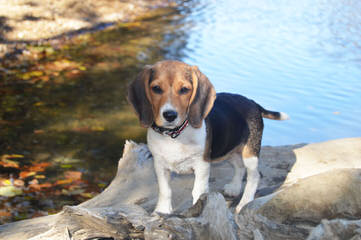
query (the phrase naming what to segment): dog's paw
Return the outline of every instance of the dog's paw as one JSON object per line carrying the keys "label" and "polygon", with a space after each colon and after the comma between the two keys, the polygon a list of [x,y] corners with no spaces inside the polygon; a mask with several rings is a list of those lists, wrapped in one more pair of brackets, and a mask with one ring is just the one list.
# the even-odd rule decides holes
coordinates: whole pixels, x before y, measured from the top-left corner
{"label": "dog's paw", "polygon": [[173,211],[172,207],[169,205],[165,204],[161,204],[157,206],[153,212],[153,214],[162,215],[168,215],[172,213]]}
{"label": "dog's paw", "polygon": [[244,207],[250,202],[248,201],[243,201],[241,200],[236,207],[235,212],[237,214],[239,214]]}
{"label": "dog's paw", "polygon": [[224,194],[228,196],[235,197],[239,195],[241,191],[241,186],[240,186],[237,184],[229,183],[224,186]]}

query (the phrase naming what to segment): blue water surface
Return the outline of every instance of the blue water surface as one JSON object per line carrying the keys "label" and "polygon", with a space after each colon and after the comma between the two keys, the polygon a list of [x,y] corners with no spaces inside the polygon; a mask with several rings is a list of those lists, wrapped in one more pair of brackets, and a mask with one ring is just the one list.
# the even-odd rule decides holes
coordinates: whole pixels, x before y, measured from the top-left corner
{"label": "blue water surface", "polygon": [[253,99],[267,109],[286,112],[292,119],[282,122],[265,119],[263,145],[282,145],[306,142],[316,142],[345,137],[361,137],[361,0],[301,0],[297,1],[277,0],[257,0],[253,1],[241,0],[201,0],[201,1],[185,3],[193,10],[184,18],[182,30],[188,34],[187,44],[183,52],[182,60],[190,64],[197,65],[210,79],[218,92],[229,92],[238,93]]}

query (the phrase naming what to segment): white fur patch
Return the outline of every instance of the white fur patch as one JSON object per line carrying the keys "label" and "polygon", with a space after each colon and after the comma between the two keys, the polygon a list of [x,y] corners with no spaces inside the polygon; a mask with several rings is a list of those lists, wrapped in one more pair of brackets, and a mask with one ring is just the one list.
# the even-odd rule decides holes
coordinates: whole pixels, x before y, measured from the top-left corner
{"label": "white fur patch", "polygon": [[157,161],[167,169],[179,173],[190,173],[193,169],[195,161],[203,160],[203,156],[205,148],[206,140],[206,128],[204,122],[202,127],[198,129],[194,128],[189,125],[184,129],[178,137],[173,139],[167,135],[162,135],[149,128],[147,138],[148,146],[153,155],[155,161]]}
{"label": "white fur patch", "polygon": [[154,160],[154,165],[156,170],[159,188],[159,196],[157,205],[155,211],[168,214],[172,211],[171,198],[171,189],[169,183],[170,179],[167,175],[167,171],[172,171],[178,173],[191,173],[193,170],[196,176],[195,177],[194,187],[192,192],[194,204],[197,201],[200,195],[208,191],[208,184],[210,163],[204,161],[203,158],[206,142],[206,129],[205,122],[203,122],[202,127],[196,129],[189,125],[183,131],[177,138],[173,139],[167,135],[163,135],[156,132],[151,128],[148,129],[147,140],[149,149],[152,153]]}

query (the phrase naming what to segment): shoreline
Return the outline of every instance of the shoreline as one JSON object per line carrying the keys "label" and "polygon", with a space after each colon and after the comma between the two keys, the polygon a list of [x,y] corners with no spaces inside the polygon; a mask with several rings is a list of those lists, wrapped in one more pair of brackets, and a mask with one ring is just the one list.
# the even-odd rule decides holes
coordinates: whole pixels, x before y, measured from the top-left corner
{"label": "shoreline", "polygon": [[43,44],[52,41],[66,40],[74,36],[95,31],[99,31],[121,22],[130,22],[152,9],[158,8],[173,7],[177,5],[173,0],[142,0],[132,1],[128,0],[124,1],[108,0],[95,1],[87,0],[81,1],[71,0],[49,1],[45,0],[35,1],[20,0],[14,1],[8,1],[0,0],[1,5],[3,6],[0,10],[0,59],[10,57],[21,54],[26,45],[33,44]]}

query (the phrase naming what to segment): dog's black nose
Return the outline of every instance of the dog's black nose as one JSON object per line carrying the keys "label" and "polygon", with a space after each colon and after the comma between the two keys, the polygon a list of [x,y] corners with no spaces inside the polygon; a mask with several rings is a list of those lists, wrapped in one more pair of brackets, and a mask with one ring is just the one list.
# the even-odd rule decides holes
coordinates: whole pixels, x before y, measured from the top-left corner
{"label": "dog's black nose", "polygon": [[163,117],[169,122],[170,122],[174,121],[177,117],[177,112],[170,110],[163,112]]}

